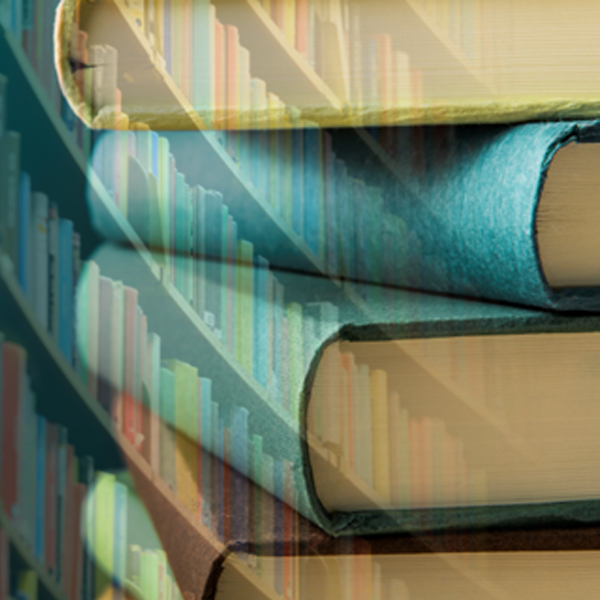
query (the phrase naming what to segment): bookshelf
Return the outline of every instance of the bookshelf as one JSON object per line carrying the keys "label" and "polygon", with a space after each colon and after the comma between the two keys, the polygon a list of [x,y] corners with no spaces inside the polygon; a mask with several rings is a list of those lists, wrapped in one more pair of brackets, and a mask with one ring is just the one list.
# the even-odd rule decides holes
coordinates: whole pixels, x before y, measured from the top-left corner
{"label": "bookshelf", "polygon": [[[318,75],[308,62],[288,41],[258,0],[245,0],[233,2],[226,0],[216,0],[217,17],[224,22],[238,27],[240,34],[240,41],[251,53],[253,74],[266,81],[268,85],[286,104],[308,106],[306,118],[317,121],[328,118],[328,114],[344,113],[345,102],[332,91],[332,87]],[[313,114],[310,107],[314,107]]]}
{"label": "bookshelf", "polygon": [[[74,178],[64,202],[81,232],[85,257],[90,257],[100,243],[92,222],[105,220],[127,244],[125,248],[106,247],[98,255],[103,274],[121,280],[139,290],[141,306],[163,341],[165,354],[202,367],[204,373],[218,382],[215,398],[220,405],[230,406],[234,398],[241,398],[250,405],[257,402],[269,407],[263,428],[278,427],[282,437],[298,436],[298,425],[268,397],[267,393],[243,370],[175,288],[108,195],[64,125],[47,101],[27,58],[8,33],[4,32],[0,48],[16,66],[6,68],[12,89],[22,85],[14,95],[31,102],[31,114],[41,114],[41,127],[35,135],[49,137],[49,144],[65,155]],[[148,81],[128,83],[126,62],[119,85],[126,95],[129,89],[160,91],[160,102],[174,102],[182,108],[173,127],[197,130],[195,151],[203,157],[205,172],[202,184],[222,191],[233,214],[251,212],[240,224],[240,236],[254,242],[256,253],[265,256],[274,267],[296,264],[298,273],[279,271],[277,275],[295,301],[324,299],[342,307],[345,319],[354,314],[367,319],[371,309],[348,284],[326,276],[326,267],[247,179],[191,106],[163,67],[119,0],[102,2],[104,17],[112,23],[115,37],[141,50],[131,53],[120,51],[120,56],[147,67]],[[48,419],[73,424],[72,441],[79,453],[94,455],[100,469],[117,469],[125,462],[151,484],[191,527],[212,539],[217,552],[226,547],[190,512],[124,437],[114,433],[109,417],[91,397],[34,316],[9,268],[0,260],[0,301],[3,331],[27,348],[33,377],[65,400],[60,406],[45,394],[40,395],[39,409]],[[269,33],[269,42],[281,57],[278,68],[291,68],[303,86],[311,86],[337,110],[344,110],[335,96],[285,40],[255,0],[244,2],[255,19],[257,30]],[[308,435],[308,441],[332,475],[346,477],[374,506],[385,509],[390,507],[316,439]],[[65,600],[64,595],[40,566],[32,559],[1,513],[0,524],[8,533],[19,561],[38,572],[45,599]],[[446,561],[466,579],[499,600],[506,600],[506,595],[456,557],[446,557]],[[465,402],[463,408],[479,417],[484,432],[505,439],[511,435],[496,414]],[[264,600],[281,600],[244,562],[232,557],[231,562],[240,578],[248,581]],[[26,155],[31,162],[24,167],[40,175],[40,184],[50,195],[61,196],[41,152]],[[396,165],[367,133],[359,129],[349,134],[357,137],[388,170],[398,176]],[[429,22],[433,35],[465,70],[465,81],[476,74],[458,48]],[[176,160],[192,184],[196,173],[189,154],[181,153]],[[415,18],[426,24],[429,17],[416,2],[406,2],[414,10]],[[84,199],[86,193],[93,196],[97,212],[90,218]],[[31,131],[26,119],[12,126],[23,131]],[[148,114],[131,115],[152,125]],[[185,340],[177,334],[186,330]],[[452,392],[461,401],[458,389]]]}
{"label": "bookshelf", "polygon": [[[3,273],[2,280],[21,308],[21,320],[26,319],[43,345],[42,350],[33,352],[29,340],[20,340],[30,351],[32,374],[35,374],[36,365],[42,360],[46,361],[45,369],[54,372],[51,378],[53,391],[59,389],[53,382],[53,377],[67,379],[74,400],[73,407],[69,402],[69,423],[77,422],[84,434],[81,440],[77,435],[77,430],[73,429],[73,441],[79,452],[93,451],[100,468],[118,469],[124,461],[130,470],[145,480],[168,505],[195,531],[204,538],[212,540],[216,553],[226,551],[226,546],[188,510],[140,454],[122,434],[115,433],[107,414],[82,386],[72,369],[54,347],[46,332],[40,329],[26,304],[20,298],[20,292],[15,282],[11,282],[10,274]],[[15,551],[28,568],[32,568],[38,573],[41,586],[53,600],[64,600],[64,595],[42,567],[37,564],[4,517],[0,514],[0,524],[8,533]],[[331,469],[332,476],[341,474],[349,479],[378,507],[384,509],[390,507],[352,473],[339,464],[327,449],[321,446],[317,440],[309,436],[309,442]],[[444,555],[440,558],[466,580],[489,593],[494,599],[505,600],[506,596],[480,574],[472,569],[458,557]],[[279,596],[267,585],[240,559],[233,557],[227,563],[236,571],[235,576],[249,582],[259,597],[268,600],[279,600]],[[89,423],[85,423],[85,417],[79,417],[77,411],[78,403],[89,415]],[[116,453],[111,461],[107,451],[108,444]],[[100,437],[107,441],[103,447],[97,446]],[[286,419],[285,412],[277,415],[277,419]],[[85,442],[94,439],[95,446],[91,447]],[[40,407],[44,407],[44,397],[40,396]],[[60,389],[61,394],[66,395],[67,390]],[[247,380],[246,385],[250,387],[253,383]],[[233,370],[236,365],[230,364],[229,369]],[[23,332],[23,322],[19,330]],[[2,298],[8,295],[3,291]],[[54,419],[60,415],[51,415]],[[45,353],[45,358],[38,355]],[[179,292],[173,291],[175,297]]]}
{"label": "bookshelf", "polygon": [[11,571],[22,569],[33,570],[37,575],[39,587],[39,600],[68,600],[66,596],[46,570],[33,555],[14,529],[12,523],[6,516],[3,510],[0,508],[0,528],[7,536],[12,550],[10,560]]}
{"label": "bookshelf", "polygon": [[[109,44],[119,50],[119,63],[118,84],[124,99],[123,109],[130,117],[130,121],[140,121],[155,129],[199,131],[207,129],[206,125],[177,86],[162,64],[154,50],[150,46],[146,37],[134,21],[122,0],[103,0],[97,3],[81,2],[81,26],[84,31],[87,15],[86,9],[92,10],[95,27],[90,30],[89,44]],[[143,107],[148,97],[152,98],[155,110],[150,113]],[[95,29],[103,31],[102,40],[95,39],[94,34]],[[167,117],[161,110],[161,106],[170,109]],[[173,106],[179,107],[177,111],[172,111]]]}
{"label": "bookshelf", "polygon": [[[27,350],[33,385],[40,389],[53,390],[53,394],[38,394],[38,410],[47,419],[61,423],[78,423],[77,427],[72,430],[71,441],[80,455],[93,455],[97,460],[97,466],[102,469],[112,469],[122,467],[122,462],[118,447],[112,435],[112,425],[108,416],[100,407],[96,401],[92,400],[74,371],[59,351],[54,341],[39,323],[30,306],[26,302],[17,282],[3,260],[0,263],[0,301],[1,311],[0,328],[6,335],[8,340],[21,344]],[[61,398],[61,402],[56,402],[56,396]]]}
{"label": "bookshelf", "polygon": [[[160,56],[150,45],[145,34],[136,24],[122,0],[104,0],[87,6],[93,17],[94,28],[89,31],[89,44],[108,44],[117,49],[119,58],[118,85],[123,97],[123,111],[129,115],[131,122],[141,122],[158,131],[199,131],[198,142],[199,149],[208,160],[207,170],[222,187],[232,174],[235,179],[242,179],[241,186],[252,186],[247,177],[236,172],[237,164],[217,140],[200,114],[196,112],[190,101],[182,92],[166,69]],[[337,115],[345,115],[345,105],[299,53],[291,46],[257,0],[230,3],[226,0],[216,3],[218,16],[223,15],[223,22],[240,26],[241,41],[251,53],[253,74],[265,80],[270,88],[287,104],[292,106],[294,97],[310,97],[317,109],[305,116],[317,122],[327,120],[329,111]],[[342,133],[341,141],[334,138],[335,150],[345,157],[352,155],[347,149],[346,137],[353,148],[357,146],[361,155],[366,151],[378,172],[372,179],[380,184],[382,175],[391,190],[400,185],[415,195],[417,191],[393,158],[389,156],[375,139],[362,128],[351,128]],[[86,3],[82,3],[80,28],[86,28]],[[147,98],[151,98],[158,110],[148,113]]]}
{"label": "bookshelf", "polygon": [[[8,77],[9,83],[8,105],[9,127],[21,132],[27,138],[22,155],[22,169],[35,174],[37,187],[44,190],[51,197],[64,199],[64,216],[76,222],[82,237],[82,256],[87,257],[100,240],[93,227],[84,201],[86,185],[87,159],[55,109],[37,76],[25,51],[14,39],[11,33],[0,24],[0,71]],[[69,177],[69,185],[65,186],[56,175],[56,165],[63,166]],[[48,157],[47,148],[52,148],[52,161]],[[35,144],[33,140],[43,140],[43,143]]]}
{"label": "bookshelf", "polygon": [[[402,0],[397,10],[402,19],[389,19],[380,11],[369,11],[366,4],[360,2],[361,18],[369,30],[387,32],[398,39],[402,39],[402,44],[416,65],[426,70],[435,68],[439,86],[448,89],[454,88],[460,95],[466,92],[483,92],[490,95],[493,91],[483,76],[477,57],[469,58],[459,43],[448,34],[433,17],[432,13],[425,7],[428,3],[430,8],[433,4],[419,0]],[[424,87],[435,92],[435,88],[425,78]],[[432,107],[431,122],[435,123],[435,107]],[[426,57],[422,51],[425,46],[428,51]]]}

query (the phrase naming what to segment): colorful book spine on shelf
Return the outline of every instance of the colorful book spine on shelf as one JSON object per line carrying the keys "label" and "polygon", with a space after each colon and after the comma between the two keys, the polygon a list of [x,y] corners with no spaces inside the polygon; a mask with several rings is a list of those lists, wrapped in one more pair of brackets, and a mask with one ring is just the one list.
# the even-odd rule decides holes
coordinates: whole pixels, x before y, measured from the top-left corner
{"label": "colorful book spine on shelf", "polygon": [[[154,405],[158,410],[156,426],[159,434],[154,439],[158,475],[172,490],[174,496],[189,515],[199,519],[224,541],[246,544],[257,530],[265,528],[274,535],[292,531],[296,526],[297,514],[283,507],[283,502],[295,502],[295,482],[290,470],[290,463],[274,458],[264,446],[251,425],[250,414],[244,406],[226,406],[214,400],[212,381],[198,375],[198,369],[179,360],[162,361],[159,379],[156,384],[151,379],[151,369],[146,369],[147,377],[145,385],[152,389],[156,385],[158,396]],[[298,552],[293,546],[282,546],[277,551],[285,560],[268,576],[281,591],[295,581],[293,556]],[[272,481],[264,494],[278,494],[279,498],[271,501],[273,512],[267,517],[268,524],[263,523],[263,498],[248,490],[248,477],[252,474],[261,481]],[[304,348],[298,339],[303,313],[299,305],[290,304],[280,315],[284,325],[289,322],[294,347]],[[148,334],[146,356],[153,354],[153,369],[161,364],[156,334]],[[256,277],[251,249],[248,245],[249,253],[241,266],[248,272],[242,274],[241,286],[245,278],[253,282]],[[286,390],[286,398],[280,409],[291,411],[293,383],[280,382],[280,388]],[[104,541],[101,532],[95,528],[96,545],[103,554],[113,542]],[[89,290],[84,288],[88,279],[86,266],[80,278],[78,293],[88,296]],[[135,373],[142,353],[133,354],[128,369]],[[250,318],[254,318],[255,310],[251,303],[246,309],[240,300],[241,310]],[[263,475],[263,465],[273,464],[273,477]],[[283,366],[287,359],[281,359],[279,378],[292,369]],[[257,343],[249,336],[241,341],[249,347]],[[303,353],[291,360],[305,360]],[[89,309],[89,305],[78,304],[81,310]],[[108,552],[106,561],[117,559]],[[105,329],[112,329],[112,324],[104,322]],[[77,322],[88,322],[79,314]],[[147,456],[148,451],[142,447],[142,455]],[[326,315],[327,309],[323,306],[321,313]],[[263,347],[260,351],[266,356],[267,350]],[[124,330],[128,326],[126,312]],[[264,275],[270,272],[263,266]],[[255,292],[243,289],[242,293]],[[106,300],[113,302],[108,294]]]}
{"label": "colorful book spine on shelf", "polygon": [[26,300],[31,307],[40,326],[51,333],[67,361],[74,365],[77,361],[73,335],[74,295],[79,271],[80,239],[77,233],[73,231],[73,223],[66,219],[60,219],[56,205],[48,200],[47,195],[35,189],[35,178],[24,172],[19,172],[20,156],[20,134],[9,131],[0,140],[0,187],[6,200],[0,209],[3,229],[1,235],[2,253],[11,261],[14,272]]}
{"label": "colorful book spine on shelf", "polygon": [[[78,600],[91,597],[83,594],[85,578],[89,578],[89,566],[86,575],[85,552],[82,541],[86,526],[81,525],[82,510],[91,478],[81,478],[78,467],[80,463],[71,444],[67,428],[48,421],[37,413],[36,396],[28,373],[27,356],[22,347],[11,342],[3,342],[0,348],[2,355],[2,432],[2,480],[0,484],[0,496],[2,500],[3,517],[11,521],[11,528],[34,558],[55,582],[69,600]],[[81,463],[87,460],[84,456]]]}
{"label": "colorful book spine on shelf", "polygon": [[10,589],[10,541],[7,532],[0,526],[0,594],[2,598],[8,598]]}

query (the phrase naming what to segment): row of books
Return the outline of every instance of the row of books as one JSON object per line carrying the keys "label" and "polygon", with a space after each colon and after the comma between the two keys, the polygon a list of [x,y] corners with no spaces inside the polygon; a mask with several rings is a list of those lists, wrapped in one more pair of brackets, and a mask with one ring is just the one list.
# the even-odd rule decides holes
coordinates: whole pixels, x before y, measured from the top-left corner
{"label": "row of books", "polygon": [[[14,600],[38,600],[39,588],[39,579],[37,573],[31,569],[26,569],[24,570],[19,570],[16,575],[16,587],[14,591]],[[2,597],[8,598],[12,598],[7,592],[7,595]]]}
{"label": "row of books", "polygon": [[92,551],[95,561],[94,597],[109,600],[120,600],[126,595],[144,600],[182,600],[181,594],[173,578],[165,553],[160,549],[148,550],[132,541],[131,537],[149,538],[154,537],[147,529],[152,527],[142,505],[134,501],[127,485],[122,482],[116,474],[105,472],[97,472],[93,487],[88,494],[85,512],[86,529],[84,533],[86,544]]}
{"label": "row of books", "polygon": [[88,157],[91,145],[91,132],[75,115],[62,93],[53,61],[53,30],[55,13],[59,2],[55,0],[46,1],[42,0],[13,0],[9,2],[5,2],[0,10],[0,24],[17,45],[22,47],[45,93],[46,98],[42,100],[47,102],[51,108],[62,120],[78,146],[83,152]]}
{"label": "row of books", "polygon": [[[352,176],[344,162],[335,156],[329,133],[318,130],[279,130],[231,135],[272,136],[280,144],[269,154],[251,153],[254,167],[247,177],[257,179],[264,176],[261,164],[269,176],[269,165],[276,165],[275,178],[269,180],[265,194],[276,210],[303,239],[311,250],[323,259],[325,271],[332,276],[352,281],[394,284],[419,258],[419,242],[408,230],[400,217],[388,211],[385,197],[380,190]],[[178,170],[173,154],[191,156],[196,152],[199,174],[203,163],[192,138],[181,136],[167,138],[148,131],[106,133],[97,140],[91,166],[147,244],[155,248],[165,248],[172,271],[177,268],[175,254],[179,255],[184,265],[188,256],[215,258],[221,261],[235,260],[238,223],[242,229],[247,225],[227,209],[227,200],[218,192],[187,184],[185,174]],[[133,155],[147,176],[151,202],[129,207],[125,197],[128,192],[129,164]],[[364,296],[378,292],[377,287],[356,285],[356,291]],[[287,161],[284,149],[289,144],[300,154],[297,159]],[[181,227],[191,227],[192,235],[184,234]],[[229,250],[221,243],[231,237]],[[254,216],[251,211],[244,219],[251,220]],[[418,274],[418,268],[411,268],[410,273]]]}
{"label": "row of books", "polygon": [[94,479],[93,460],[88,457],[77,457],[68,440],[68,432],[65,427],[49,422],[36,412],[36,393],[32,388],[28,373],[27,354],[20,345],[4,341],[2,345],[2,424],[0,446],[2,450],[2,477],[0,494],[4,510],[35,559],[47,570],[70,600],[91,599],[92,595],[86,593],[91,565],[84,551],[80,524],[86,492]]}
{"label": "row of books", "polygon": [[473,65],[479,65],[484,55],[484,28],[485,0],[459,0],[455,3],[451,0],[417,0],[416,4],[428,14],[437,28],[458,46]]}
{"label": "row of books", "polygon": [[[111,414],[116,430],[122,432],[147,460],[152,468],[172,489],[186,507],[223,539],[245,539],[245,535],[232,535],[227,518],[233,512],[227,499],[235,497],[229,491],[222,472],[231,465],[246,477],[251,465],[264,465],[265,488],[271,493],[280,488],[279,498],[294,494],[290,463],[272,457],[262,449],[262,438],[248,430],[249,411],[241,407],[234,407],[230,414],[212,399],[212,380],[198,376],[198,369],[176,359],[164,360],[161,356],[161,338],[148,330],[146,318],[137,303],[137,291],[100,275],[97,264],[89,262],[78,292],[78,336],[83,377],[90,391]],[[211,461],[204,457],[207,451],[222,460],[211,476]],[[229,444],[235,439],[235,448]],[[247,524],[240,526],[247,531]]]}
{"label": "row of books", "polygon": [[[390,24],[390,32],[384,29],[374,32],[363,10],[347,1],[321,3],[316,0],[262,0],[261,6],[288,42],[340,96],[343,101],[351,101],[354,106],[380,106],[384,109],[414,104],[420,101],[418,93],[421,84],[418,71],[411,70],[409,52],[395,22]],[[259,94],[263,85],[250,75],[250,55],[239,43],[239,31],[233,24],[221,24],[216,17],[215,7],[208,2],[190,4],[167,1],[147,7],[138,2],[128,2],[129,11],[159,55],[164,58],[167,70],[195,108],[206,116],[208,125],[213,125],[214,110],[236,111],[240,108],[250,110],[266,108],[266,104],[255,104],[251,90],[256,87]],[[450,10],[450,2],[432,3],[423,2],[425,11],[432,23],[460,47],[473,64],[481,57],[481,40],[467,33],[474,29],[472,24],[481,22],[481,2],[462,0],[457,9]],[[226,112],[223,122],[232,130],[244,126]]]}
{"label": "row of books", "polygon": [[[417,416],[388,381],[388,373],[382,369],[374,369],[365,364],[359,364],[352,353],[342,351],[337,343],[327,347],[322,364],[317,372],[309,407],[307,424],[308,430],[326,447],[334,449],[341,470],[353,473],[365,482],[370,489],[375,491],[384,503],[400,508],[479,504],[486,500],[486,485],[485,470],[469,467],[462,439],[448,429],[444,419],[428,416]],[[331,402],[330,398],[337,398],[338,402]]]}
{"label": "row of books", "polygon": [[[115,481],[115,475],[94,471],[94,460],[90,456],[78,457],[68,439],[69,435],[66,427],[52,423],[36,413],[36,394],[30,383],[25,349],[16,344],[1,340],[2,369],[0,446],[2,459],[2,476],[0,492],[3,507],[15,530],[39,565],[49,573],[69,600],[90,600],[97,598],[111,579],[106,574],[106,565],[99,561],[94,567],[93,556],[106,556],[102,546],[107,536],[115,556],[120,556],[122,576],[114,578],[118,588],[124,589],[127,579],[145,591],[142,597],[148,600],[155,597],[147,591],[153,589],[155,581],[160,580],[174,600],[179,597],[163,558],[162,568],[148,569],[145,557],[142,562],[144,569],[140,572],[140,560],[131,562],[127,555],[127,487]],[[0,536],[0,585],[6,591],[8,584],[6,560],[10,545],[6,533]],[[97,491],[105,488],[105,480],[111,481],[115,496],[120,495],[120,504],[113,501],[114,513],[110,516],[107,498],[99,498]],[[158,551],[143,551],[135,543],[129,551],[134,554],[164,556]],[[32,591],[37,589],[36,580],[28,580],[26,598],[33,600]],[[8,598],[8,593],[3,593],[2,598]],[[130,573],[125,570],[129,563]]]}
{"label": "row of books", "polygon": [[[295,547],[300,516],[291,508],[297,505],[292,463],[267,452],[263,446],[263,438],[252,430],[250,423],[252,416],[246,408],[237,406],[227,409],[213,399],[212,380],[199,376],[197,368],[176,359],[161,360],[160,339],[156,334],[146,333],[144,324],[141,335],[136,335],[137,327],[146,320],[135,304],[135,290],[125,287],[124,292],[132,299],[125,309],[115,310],[114,296],[105,301],[106,296],[123,291],[123,285],[100,276],[100,300],[88,300],[88,306],[110,304],[112,313],[101,312],[102,327],[98,336],[85,335],[81,356],[98,357],[97,373],[88,366],[88,383],[96,378],[99,393],[108,388],[112,393],[111,410],[117,428],[122,431],[148,461],[152,471],[172,489],[174,495],[187,510],[190,518],[199,520],[220,540],[245,548],[248,540],[281,540],[280,561],[264,561],[260,542],[253,546],[252,554],[245,556],[249,566],[261,577],[265,584],[283,597],[301,583],[299,552]],[[127,393],[125,381],[116,382],[114,372],[104,371],[103,365],[115,366],[114,356],[117,352],[126,365],[116,376],[125,378],[132,373],[138,383]],[[97,268],[90,263],[79,290],[80,298],[96,288]],[[139,347],[128,352],[118,346],[133,348],[127,339],[147,340],[147,350]],[[78,315],[78,324],[82,326],[99,319],[91,312]],[[111,331],[123,334],[125,339],[112,337],[112,351],[104,347],[110,336],[102,333]],[[124,318],[124,323],[115,327],[116,318]]]}
{"label": "row of books", "polygon": [[18,132],[10,131],[0,132],[0,185],[3,201],[0,207],[1,239],[0,245],[3,255],[9,259],[14,273],[20,283],[23,293],[43,328],[50,332],[64,356],[73,365],[75,361],[76,353],[73,331],[73,299],[80,268],[80,236],[74,229],[73,221],[59,217],[58,205],[42,192],[36,190],[30,174],[20,169],[21,148],[22,140]]}

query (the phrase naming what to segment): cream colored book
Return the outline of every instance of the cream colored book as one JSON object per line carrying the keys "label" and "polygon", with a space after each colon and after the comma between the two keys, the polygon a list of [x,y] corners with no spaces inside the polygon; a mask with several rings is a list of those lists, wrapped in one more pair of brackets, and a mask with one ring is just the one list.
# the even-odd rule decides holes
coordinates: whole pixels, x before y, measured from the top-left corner
{"label": "cream colored book", "polygon": [[[268,92],[277,95],[286,105],[300,108],[303,119],[329,126],[423,123],[484,123],[563,118],[588,118],[600,115],[600,47],[596,25],[600,19],[600,3],[594,0],[577,0],[566,9],[562,0],[473,0],[466,2],[403,0],[352,1],[341,4],[339,0],[315,0],[314,16],[307,25],[308,54],[315,57],[314,68],[294,46],[294,37],[279,29],[272,17],[285,0],[272,0],[268,9],[256,0],[216,0],[216,14],[221,23],[238,27],[242,46],[250,53],[250,75],[265,80]],[[136,24],[140,14],[123,0],[86,1],[62,0],[56,21],[55,58],[64,93],[78,114],[87,115],[84,99],[73,77],[77,67],[67,33],[75,26],[87,33],[89,45],[109,45],[118,51],[119,84],[123,93],[122,111],[134,121],[145,121],[155,129],[202,129],[203,123],[175,82],[196,72],[196,61],[211,63],[211,53],[191,56],[185,64],[175,61],[176,32],[164,25],[183,0],[168,0],[155,16],[154,30],[165,34],[159,45]],[[395,82],[405,88],[410,80],[422,80],[422,93],[398,88],[390,95],[380,81]],[[110,128],[110,120],[98,120],[98,109],[90,116],[93,124]],[[259,128],[268,127],[270,122],[267,112],[254,121]],[[390,41],[386,54],[373,49],[382,38]],[[240,110],[251,114],[257,107],[240,105]],[[204,10],[203,3],[195,3],[192,10]],[[103,65],[90,64],[82,67],[99,68]]]}

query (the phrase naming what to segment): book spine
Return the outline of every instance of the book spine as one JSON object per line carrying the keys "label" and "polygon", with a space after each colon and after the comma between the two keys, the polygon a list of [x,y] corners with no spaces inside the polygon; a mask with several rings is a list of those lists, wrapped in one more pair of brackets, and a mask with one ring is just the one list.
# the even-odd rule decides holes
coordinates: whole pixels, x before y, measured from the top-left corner
{"label": "book spine", "polygon": [[62,584],[66,565],[62,563],[63,553],[63,546],[66,540],[65,531],[67,512],[67,454],[68,436],[66,428],[59,426],[58,430],[58,434],[56,478],[57,483],[56,488],[56,542],[54,551],[56,567],[55,576],[58,583]]}
{"label": "book spine", "polygon": [[19,249],[19,227],[18,218],[20,167],[20,152],[21,138],[19,133],[7,130],[0,141],[0,197],[5,199],[0,210],[0,248],[10,259],[14,268],[18,269],[19,261],[18,253]]}
{"label": "book spine", "polygon": [[72,244],[73,238],[73,222],[65,219],[59,219],[59,252],[58,281],[59,285],[58,294],[59,321],[58,326],[58,342],[59,348],[69,363],[73,362],[72,340],[73,296],[73,248]]}
{"label": "book spine", "polygon": [[18,517],[18,489],[17,472],[19,441],[18,436],[18,422],[22,397],[22,386],[24,382],[26,355],[22,348],[14,344],[4,343],[3,347],[2,416],[2,448],[1,452],[2,468],[2,487],[0,491],[4,508],[8,516],[14,518]]}
{"label": "book spine", "polygon": [[230,461],[235,470],[231,472],[232,490],[232,539],[238,542],[241,551],[247,551],[248,529],[249,514],[248,509],[248,489],[247,478],[249,473],[248,456],[248,420],[249,414],[247,409],[239,407],[233,410],[232,419],[230,454]]}
{"label": "book spine", "polygon": [[46,513],[45,509],[46,469],[47,431],[47,424],[44,418],[37,416],[37,440],[36,463],[36,516],[35,557],[41,564],[45,564],[46,534]]}
{"label": "book spine", "polygon": [[35,192],[32,196],[31,209],[31,227],[30,231],[31,247],[29,251],[31,260],[29,268],[31,276],[31,298],[35,313],[41,325],[47,331],[49,327],[49,315],[48,311],[49,303],[48,227],[49,207],[47,195]]}
{"label": "book spine", "polygon": [[59,430],[58,426],[52,423],[48,423],[46,435],[46,476],[45,481],[46,485],[44,493],[45,497],[45,522],[46,526],[45,539],[45,565],[48,571],[55,576],[57,564],[56,558],[57,530],[57,510],[58,442]]}
{"label": "book spine", "polygon": [[211,502],[213,497],[212,488],[214,473],[213,473],[215,465],[210,455],[215,455],[215,433],[212,427],[212,408],[213,404],[212,399],[212,383],[209,379],[203,378],[201,380],[202,389],[200,413],[201,417],[201,426],[200,435],[202,442],[202,446],[207,450],[202,452],[202,465],[201,469],[202,473],[202,478],[199,483],[199,487],[202,497],[202,521],[208,527],[213,527],[211,516]]}
{"label": "book spine", "polygon": [[160,376],[160,418],[161,424],[160,447],[160,474],[162,479],[176,492],[175,462],[175,434],[174,430],[175,416],[175,389],[174,391],[175,382],[174,373],[165,367],[161,367]]}
{"label": "book spine", "polygon": [[30,251],[31,193],[31,179],[28,173],[21,172],[19,186],[19,213],[18,217],[19,229],[19,261],[17,271],[18,280],[22,290],[26,298],[33,298],[31,286],[32,288],[33,278],[30,267],[31,260],[29,255]]}
{"label": "book spine", "polygon": [[97,598],[101,596],[110,600],[114,600],[114,589],[111,584],[111,577],[114,572],[115,564],[114,558],[115,536],[114,526],[115,520],[115,489],[116,483],[114,475],[104,472],[97,472],[94,490],[94,548],[93,553],[96,560],[95,579],[95,593]]}
{"label": "book spine", "polygon": [[[113,570],[113,588],[114,600],[125,599],[126,569],[127,571],[127,487],[121,483],[117,482],[114,485],[114,528],[113,537],[114,541],[113,556],[114,563]],[[110,522],[105,525],[109,526]]]}

